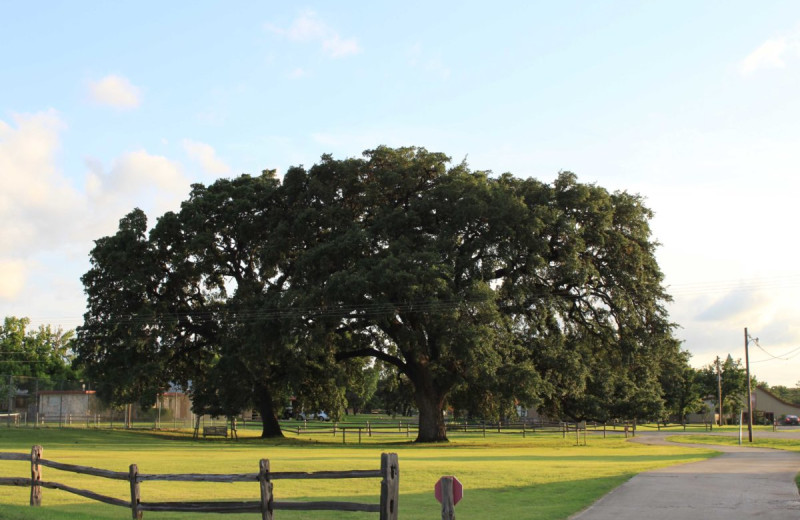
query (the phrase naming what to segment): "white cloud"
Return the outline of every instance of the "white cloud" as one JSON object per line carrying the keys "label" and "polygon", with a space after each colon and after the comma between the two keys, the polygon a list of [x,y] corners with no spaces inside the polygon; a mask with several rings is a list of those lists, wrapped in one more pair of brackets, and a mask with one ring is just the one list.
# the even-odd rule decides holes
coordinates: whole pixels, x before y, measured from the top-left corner
{"label": "white cloud", "polygon": [[[13,114],[11,124],[0,120],[0,223],[0,303],[14,303],[25,297],[30,283],[42,278],[42,274],[37,268],[36,256],[59,249],[81,229],[85,219],[79,218],[85,203],[79,192],[70,185],[55,165],[60,145],[59,133],[65,126],[57,113],[52,110],[33,114]],[[19,314],[13,306],[5,314]],[[39,294],[39,299],[46,301],[48,294]]]}
{"label": "white cloud", "polygon": [[288,78],[295,79],[299,79],[305,77],[309,75],[307,71],[302,68],[298,67],[294,69],[288,74]]}
{"label": "white cloud", "polygon": [[114,232],[119,219],[135,207],[140,207],[152,217],[178,208],[180,203],[188,194],[191,182],[179,164],[162,156],[152,155],[143,150],[126,153],[114,160],[106,173],[102,162],[90,158],[86,160],[87,172],[85,186],[75,188],[57,166],[61,132],[65,126],[58,114],[52,110],[33,114],[14,115],[10,122],[0,120],[0,257],[0,311],[17,315],[21,302],[50,302],[54,297],[52,283],[47,282],[65,277],[75,283],[84,265],[79,265],[77,273],[55,273],[71,260],[60,258],[57,263],[42,260],[58,251],[62,258],[67,251],[84,261],[94,239]]}
{"label": "white cloud", "polygon": [[27,272],[24,262],[20,260],[9,260],[0,258],[0,300],[13,300],[20,294],[25,284]]}
{"label": "white cloud", "polygon": [[332,57],[337,58],[346,56],[360,52],[360,48],[356,39],[352,38],[346,39],[341,39],[338,35],[334,35],[323,40],[323,49],[325,53]]}
{"label": "white cloud", "polygon": [[59,133],[64,126],[57,113],[52,111],[12,116],[14,127],[0,120],[0,223],[0,252],[14,251],[18,255],[27,253],[34,248],[56,244],[61,238],[58,225],[64,218],[81,205],[80,195],[69,184],[55,166],[55,158],[60,146]]}
{"label": "white cloud", "polygon": [[784,68],[787,60],[800,57],[800,36],[789,36],[770,39],[766,41],[748,55],[740,62],[739,69],[741,74],[745,75],[749,75],[761,69],[767,69]]}
{"label": "white cloud", "polygon": [[324,39],[331,30],[319,19],[314,11],[306,10],[299,15],[283,33],[290,39],[294,41],[310,41]]}
{"label": "white cloud", "polygon": [[113,75],[109,75],[97,81],[90,82],[89,87],[91,98],[97,103],[121,109],[130,109],[138,107],[140,103],[140,90],[136,86],[132,85],[128,79],[121,76]]}
{"label": "white cloud", "polygon": [[295,42],[308,42],[319,43],[324,53],[329,56],[335,58],[343,57],[361,52],[361,48],[355,38],[343,38],[332,28],[319,18],[314,11],[305,10],[286,28],[279,27],[272,24],[265,24],[265,28],[271,32]]}
{"label": "white cloud", "polygon": [[119,218],[135,207],[139,207],[152,217],[160,215],[167,211],[179,209],[180,203],[188,194],[191,183],[184,173],[181,165],[165,157],[150,154],[145,149],[126,153],[114,160],[107,172],[99,161],[90,158],[86,159],[88,171],[86,179],[86,188],[88,203],[92,213],[93,228],[92,237],[113,232]]}
{"label": "white cloud", "polygon": [[213,147],[207,144],[184,139],[183,144],[184,149],[189,157],[194,161],[200,164],[204,171],[211,174],[220,175],[225,175],[230,173],[231,169],[227,164],[217,157],[216,153]]}

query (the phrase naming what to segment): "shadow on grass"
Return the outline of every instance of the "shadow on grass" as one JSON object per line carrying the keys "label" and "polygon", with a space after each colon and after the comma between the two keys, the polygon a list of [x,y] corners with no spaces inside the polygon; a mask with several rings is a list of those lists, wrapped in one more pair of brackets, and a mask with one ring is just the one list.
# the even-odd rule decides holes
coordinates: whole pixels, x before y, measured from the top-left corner
{"label": "shadow on grass", "polygon": [[[480,489],[465,489],[463,500],[456,507],[458,518],[469,519],[502,518],[520,520],[553,520],[564,519],[590,505],[599,498],[632,477],[633,473],[611,477],[588,479],[528,486]],[[89,519],[108,520],[126,518],[129,512],[122,508],[98,503],[86,503],[69,505],[33,507],[22,505],[3,505],[2,518],[12,520],[80,520]],[[430,493],[402,494],[402,488],[399,503],[399,517],[403,520],[430,520],[440,517],[440,506],[433,496],[433,484]],[[355,520],[378,517],[372,514],[321,511],[317,512],[279,511],[274,514],[283,520]],[[254,518],[253,514],[242,515],[232,514],[201,514],[144,512],[144,518],[148,520],[233,520]],[[324,497],[319,495],[312,500],[348,501],[370,503],[378,503],[379,496]],[[280,487],[276,483],[275,500],[281,500]]]}
{"label": "shadow on grass", "polygon": [[190,432],[176,431],[135,430],[82,428],[14,428],[6,429],[0,428],[0,451],[28,449],[35,443],[48,447],[74,446],[84,444],[100,449],[111,448],[118,450],[128,448],[137,449],[145,445],[149,450],[162,448],[167,449],[176,443],[191,444],[198,446],[245,446],[249,445],[268,446],[272,445],[289,446],[294,445],[308,447],[318,443],[311,440],[293,439],[289,437],[268,439],[257,437],[246,437],[239,440],[220,438],[194,439]]}

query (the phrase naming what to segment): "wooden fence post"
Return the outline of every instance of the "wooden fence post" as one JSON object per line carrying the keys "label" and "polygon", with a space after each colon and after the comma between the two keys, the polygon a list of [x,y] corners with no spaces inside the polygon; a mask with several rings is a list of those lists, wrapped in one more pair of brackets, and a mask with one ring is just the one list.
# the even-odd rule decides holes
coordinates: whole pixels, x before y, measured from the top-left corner
{"label": "wooden fence post", "polygon": [[140,500],[140,491],[138,479],[138,466],[132,463],[129,467],[129,477],[131,496],[131,511],[133,520],[142,520],[142,512],[139,508]]}
{"label": "wooden fence post", "polygon": [[455,516],[453,488],[453,478],[449,476],[441,477],[440,483],[441,481],[442,509],[441,507],[442,515],[442,520],[455,520]]}
{"label": "wooden fence post", "polygon": [[41,506],[42,496],[42,488],[39,483],[42,481],[42,470],[39,461],[42,457],[43,449],[41,445],[33,445],[31,452],[31,481],[30,504],[32,506]]}
{"label": "wooden fence post", "polygon": [[259,465],[259,478],[261,493],[261,504],[262,520],[273,520],[273,494],[272,496],[273,484],[270,478],[270,464],[268,459],[261,459]]}
{"label": "wooden fence post", "polygon": [[380,520],[398,520],[399,480],[399,468],[398,457],[396,453],[383,453],[381,456],[381,471],[382,475],[381,488],[380,511]]}

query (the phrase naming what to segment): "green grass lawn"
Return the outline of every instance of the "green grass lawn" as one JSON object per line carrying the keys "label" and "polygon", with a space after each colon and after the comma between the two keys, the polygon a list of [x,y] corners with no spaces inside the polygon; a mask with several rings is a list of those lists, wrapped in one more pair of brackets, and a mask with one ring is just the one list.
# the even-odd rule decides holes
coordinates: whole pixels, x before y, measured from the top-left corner
{"label": "green grass lawn", "polygon": [[[194,441],[189,432],[117,431],[69,428],[18,429],[0,427],[0,451],[28,453],[33,443],[44,446],[44,459],[126,472],[130,463],[137,463],[141,473],[256,473],[260,458],[269,458],[272,471],[310,471],[348,469],[378,469],[381,452],[398,452],[400,467],[400,519],[405,520],[439,518],[439,506],[433,496],[433,486],[441,475],[456,475],[465,487],[464,499],[457,507],[458,518],[561,519],[575,513],[640,471],[711,457],[714,452],[681,447],[648,446],[627,442],[621,437],[588,436],[588,446],[575,446],[575,437],[556,435],[498,435],[485,439],[476,434],[460,435],[452,432],[450,444],[418,445],[408,442],[404,434],[367,439],[363,444],[341,444],[341,437],[324,434],[266,442],[256,437],[257,431],[242,431],[239,442],[218,438]],[[2,487],[0,491],[2,518],[67,520],[129,518],[129,510],[94,502],[59,490],[43,489],[43,507],[28,507],[28,488]],[[274,481],[275,500],[332,499],[378,503],[379,479],[361,480]],[[141,489],[142,501],[213,500],[232,499],[255,500],[259,497],[258,484],[245,484],[142,482]],[[130,497],[127,483],[44,468],[44,479],[125,499]],[[279,519],[342,519],[377,518],[377,514],[275,511]],[[223,515],[144,512],[146,519],[255,518],[259,515]],[[0,460],[0,476],[29,476],[29,463]]]}
{"label": "green grass lawn", "polygon": [[[746,429],[743,433],[742,444],[743,447],[750,447],[769,448],[800,452],[800,431],[791,433],[797,438],[781,438],[770,436],[768,433],[760,436],[758,431],[754,429],[754,435],[752,443],[748,441],[748,433]],[[682,443],[705,444],[730,445],[739,445],[738,436],[685,435],[687,436],[676,436],[667,438],[671,441]]]}

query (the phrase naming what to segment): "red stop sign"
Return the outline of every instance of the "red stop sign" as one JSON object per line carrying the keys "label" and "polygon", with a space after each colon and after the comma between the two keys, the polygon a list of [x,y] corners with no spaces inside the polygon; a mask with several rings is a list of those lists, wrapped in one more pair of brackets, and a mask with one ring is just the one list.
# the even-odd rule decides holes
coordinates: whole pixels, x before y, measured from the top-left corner
{"label": "red stop sign", "polygon": [[453,504],[455,505],[462,499],[463,495],[463,487],[459,480],[454,476],[447,476],[439,479],[435,485],[434,489],[435,493],[435,497],[441,504],[442,500],[442,480],[447,478],[452,479],[453,497]]}

